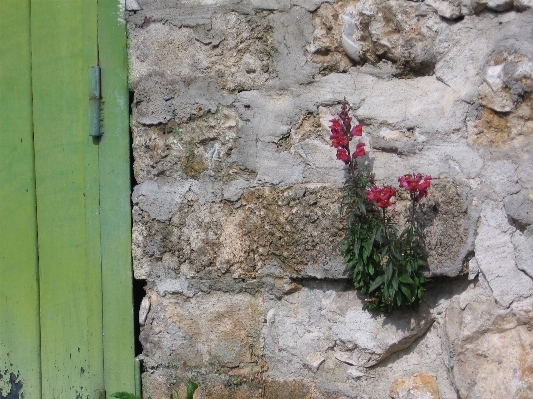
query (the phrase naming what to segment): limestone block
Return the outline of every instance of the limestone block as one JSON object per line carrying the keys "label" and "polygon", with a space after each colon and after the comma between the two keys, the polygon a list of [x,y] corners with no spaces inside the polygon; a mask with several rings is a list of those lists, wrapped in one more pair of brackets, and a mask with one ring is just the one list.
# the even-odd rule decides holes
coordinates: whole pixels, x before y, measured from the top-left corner
{"label": "limestone block", "polygon": [[533,355],[531,349],[533,334],[531,327],[533,320],[532,303],[531,299],[513,304],[509,309],[501,310],[494,301],[477,295],[462,311],[458,300],[454,300],[446,313],[446,330],[449,341],[452,368],[457,390],[461,398],[478,399],[526,399],[533,390]]}
{"label": "limestone block", "polygon": [[485,70],[489,63],[489,59],[495,49],[504,46],[508,54],[519,51],[528,55],[531,51],[527,43],[518,38],[532,34],[533,27],[530,22],[530,17],[527,13],[520,13],[502,14],[494,19],[482,14],[478,17],[467,17],[464,21],[449,28],[442,30],[435,46],[435,50],[439,57],[435,69],[435,73],[438,79],[446,83],[466,101],[474,101],[478,94],[478,89],[487,77],[479,72]]}
{"label": "limestone block", "polygon": [[491,201],[486,201],[482,207],[477,235],[475,242],[475,254],[480,269],[487,280],[497,302],[504,306],[508,306],[514,301],[524,297],[528,297],[533,294],[533,281],[529,276],[518,269],[516,262],[515,248],[510,237],[514,230],[509,224],[502,205]]}
{"label": "limestone block", "polygon": [[[395,352],[407,348],[433,324],[433,318],[426,310],[421,309],[417,312],[407,310],[400,313],[385,316],[377,315],[362,310],[363,304],[354,291],[341,292],[332,284],[317,284],[306,286],[301,290],[285,298],[268,311],[267,323],[263,331],[265,356],[271,366],[269,374],[275,377],[289,374],[304,377],[310,372],[305,367],[309,356],[314,356],[318,353],[338,368],[341,364],[362,367],[371,367],[381,362]],[[348,368],[339,368],[343,371],[342,379]],[[333,352],[328,348],[336,348]]]}
{"label": "limestone block", "polygon": [[389,395],[391,399],[439,399],[440,397],[435,377],[424,373],[417,373],[410,377],[397,379],[393,383],[390,390]]}
{"label": "limestone block", "polygon": [[[204,96],[187,87],[194,86],[196,82],[215,81],[220,87],[230,90],[247,90],[259,87],[269,80],[270,54],[273,50],[271,41],[272,29],[267,20],[261,19],[250,20],[244,15],[229,12],[209,15],[209,26],[190,24],[190,28],[155,22],[142,29],[132,30],[129,43],[131,70],[130,82],[133,88],[137,90],[137,84],[147,84],[152,74],[162,75],[168,82],[166,86],[178,83],[178,89],[183,92],[181,96],[192,90],[190,97],[201,98],[205,101],[209,101],[211,96]],[[172,11],[178,13],[182,12],[179,8]],[[249,67],[252,59],[253,68]]]}
{"label": "limestone block", "polygon": [[533,279],[533,235],[531,231],[525,231],[524,233],[517,231],[512,235],[512,240],[516,253],[516,257],[517,267],[524,272]]}
{"label": "limestone block", "polygon": [[342,32],[340,36],[344,50],[351,59],[358,63],[369,61],[375,63],[382,59],[391,60],[397,64],[401,73],[411,77],[432,74],[436,58],[432,47],[440,31],[445,25],[436,12],[424,2],[391,1],[385,2],[370,0],[350,3],[346,8],[339,10],[343,26]]}
{"label": "limestone block", "polygon": [[504,204],[505,210],[517,228],[523,231],[529,226],[533,225],[533,190],[513,190],[512,195],[507,196],[504,200]]}
{"label": "limestone block", "polygon": [[248,294],[231,294],[219,292],[207,295],[198,294],[190,299],[172,295],[158,299],[151,309],[150,323],[146,323],[142,330],[140,339],[145,349],[145,354],[153,357],[152,361],[173,362],[175,367],[209,367],[213,373],[220,367],[226,364],[239,366],[256,361],[259,354],[259,341],[262,322],[262,307],[259,300]]}
{"label": "limestone block", "polygon": [[133,205],[139,205],[142,209],[146,211],[155,219],[162,221],[170,220],[174,212],[176,212],[192,184],[192,181],[177,182],[165,179],[157,181],[147,181],[140,184],[135,187],[132,196]]}

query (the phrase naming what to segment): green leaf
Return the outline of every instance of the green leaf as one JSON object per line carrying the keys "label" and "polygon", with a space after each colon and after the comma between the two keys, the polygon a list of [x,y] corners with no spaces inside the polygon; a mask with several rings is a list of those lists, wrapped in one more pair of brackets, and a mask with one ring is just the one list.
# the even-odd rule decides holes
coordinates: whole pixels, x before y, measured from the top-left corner
{"label": "green leaf", "polygon": [[419,266],[425,266],[427,265],[427,261],[423,259],[417,259],[416,264]]}
{"label": "green leaf", "polygon": [[192,381],[189,381],[187,388],[187,394],[186,399],[193,399],[193,396],[195,391],[198,387],[198,384]]}
{"label": "green leaf", "polygon": [[398,274],[395,274],[392,280],[392,287],[393,285],[395,292],[398,288],[398,285],[399,279],[397,275]]}
{"label": "green leaf", "polygon": [[379,275],[374,281],[370,287],[368,291],[369,293],[373,291],[381,285],[382,285],[385,280],[385,275]]}
{"label": "green leaf", "polygon": [[405,283],[414,284],[414,282],[408,275],[404,274],[400,276],[399,280],[400,282]]}
{"label": "green leaf", "polygon": [[392,262],[388,262],[387,265],[387,267],[385,281],[389,282],[392,276],[393,270],[393,266]]}
{"label": "green leaf", "polygon": [[408,299],[410,302],[412,298],[412,297],[411,293],[408,287],[404,286],[405,285],[400,285],[400,287],[402,291]]}

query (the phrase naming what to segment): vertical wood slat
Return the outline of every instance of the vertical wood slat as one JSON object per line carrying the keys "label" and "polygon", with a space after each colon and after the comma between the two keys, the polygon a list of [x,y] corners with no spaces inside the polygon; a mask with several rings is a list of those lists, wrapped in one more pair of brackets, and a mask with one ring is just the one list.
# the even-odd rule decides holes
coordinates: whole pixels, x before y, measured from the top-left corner
{"label": "vertical wood slat", "polygon": [[127,64],[126,31],[121,8],[118,0],[98,0],[98,40],[102,82],[103,114],[103,135],[100,150],[100,196],[102,223],[102,263],[103,285],[104,361],[105,384],[108,394],[119,391],[133,392],[135,388],[133,315],[131,261],[130,149],[129,130],[129,98],[127,82]]}
{"label": "vertical wood slat", "polygon": [[[40,358],[38,269],[35,198],[35,184],[33,155],[30,33],[30,0],[2,0],[0,4],[0,72],[0,293],[0,386],[2,397],[15,397],[15,391],[19,390],[27,398],[40,398]],[[8,383],[12,372],[16,377],[15,384]]]}
{"label": "vertical wood slat", "polygon": [[93,397],[95,391],[103,386],[100,247],[99,242],[98,143],[89,137],[89,123],[90,67],[97,64],[97,0],[31,0],[33,107],[36,183],[40,281],[42,393],[42,399]]}

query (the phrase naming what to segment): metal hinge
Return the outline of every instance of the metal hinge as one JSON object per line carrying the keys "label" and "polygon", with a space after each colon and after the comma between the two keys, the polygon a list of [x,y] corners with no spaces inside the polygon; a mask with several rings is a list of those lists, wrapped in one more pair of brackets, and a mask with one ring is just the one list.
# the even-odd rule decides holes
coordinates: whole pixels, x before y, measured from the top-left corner
{"label": "metal hinge", "polygon": [[90,70],[91,88],[89,100],[89,120],[90,128],[89,135],[93,137],[99,137],[102,135],[100,123],[101,117],[100,113],[101,109],[101,98],[100,75],[100,66],[92,66]]}

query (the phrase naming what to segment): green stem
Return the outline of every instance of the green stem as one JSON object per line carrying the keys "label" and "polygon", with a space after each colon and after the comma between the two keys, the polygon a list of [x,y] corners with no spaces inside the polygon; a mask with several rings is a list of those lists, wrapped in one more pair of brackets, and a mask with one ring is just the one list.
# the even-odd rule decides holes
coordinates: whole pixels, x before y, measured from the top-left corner
{"label": "green stem", "polygon": [[387,229],[386,216],[386,212],[385,208],[382,208],[383,218],[383,223],[385,234],[385,236],[388,244],[389,241]]}

